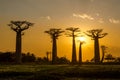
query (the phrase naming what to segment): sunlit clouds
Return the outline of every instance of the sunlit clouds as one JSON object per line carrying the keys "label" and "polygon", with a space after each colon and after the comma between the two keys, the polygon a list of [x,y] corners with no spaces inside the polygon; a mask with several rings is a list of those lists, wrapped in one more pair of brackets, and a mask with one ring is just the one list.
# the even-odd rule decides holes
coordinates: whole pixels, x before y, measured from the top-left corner
{"label": "sunlit clouds", "polygon": [[91,16],[87,14],[79,14],[73,13],[73,17],[84,19],[93,20],[95,19]]}
{"label": "sunlit clouds", "polygon": [[51,20],[51,17],[49,16],[43,16],[39,18],[42,18],[40,19]]}
{"label": "sunlit clouds", "polygon": [[110,18],[109,21],[111,23],[117,24],[120,23],[120,20],[114,19],[115,18]]}
{"label": "sunlit clouds", "polygon": [[73,15],[73,17],[85,20],[96,21],[94,22],[103,23],[108,22],[113,24],[117,24],[120,23],[120,20],[112,18],[99,17],[102,15],[98,13],[97,12],[94,16],[94,17],[89,14],[83,13],[84,14],[79,14],[73,13],[72,17]]}

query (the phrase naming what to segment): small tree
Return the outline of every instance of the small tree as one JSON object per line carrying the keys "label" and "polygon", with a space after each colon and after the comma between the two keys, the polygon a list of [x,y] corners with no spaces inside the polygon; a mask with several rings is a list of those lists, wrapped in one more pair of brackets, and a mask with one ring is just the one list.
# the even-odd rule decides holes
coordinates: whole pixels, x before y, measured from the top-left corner
{"label": "small tree", "polygon": [[101,64],[103,62],[106,51],[106,49],[107,47],[103,45],[101,47],[102,51],[102,55]]}
{"label": "small tree", "polygon": [[100,58],[99,45],[99,39],[104,37],[108,34],[106,33],[102,33],[103,29],[93,29],[88,31],[86,32],[88,33],[84,33],[88,36],[91,37],[94,41],[94,50],[95,58],[94,56],[95,60],[95,63],[100,63]]}
{"label": "small tree", "polygon": [[50,52],[47,51],[46,53],[46,57],[49,62],[49,58]]}
{"label": "small tree", "polygon": [[10,26],[12,30],[16,32],[16,63],[19,63],[17,64],[21,63],[21,48],[22,50],[21,42],[22,44],[21,38],[23,34],[23,31],[28,29],[29,27],[33,25],[34,24],[26,21],[11,21],[10,24],[7,25]]}
{"label": "small tree", "polygon": [[115,59],[112,54],[107,54],[105,58],[106,61],[107,59],[107,62],[112,62],[114,59],[115,61]]}
{"label": "small tree", "polygon": [[51,28],[50,30],[44,32],[50,35],[52,39],[52,63],[55,64],[57,60],[57,44],[56,40],[57,40],[60,35],[61,37],[61,33],[65,32],[64,31],[60,29]]}
{"label": "small tree", "polygon": [[72,47],[72,62],[73,64],[77,63],[76,54],[76,50],[75,39],[78,35],[79,33],[80,35],[80,31],[79,28],[75,28],[71,27],[70,28],[66,28],[66,30],[71,31],[66,33],[68,34],[65,34],[69,36],[67,37],[72,37],[72,44],[73,42]]}

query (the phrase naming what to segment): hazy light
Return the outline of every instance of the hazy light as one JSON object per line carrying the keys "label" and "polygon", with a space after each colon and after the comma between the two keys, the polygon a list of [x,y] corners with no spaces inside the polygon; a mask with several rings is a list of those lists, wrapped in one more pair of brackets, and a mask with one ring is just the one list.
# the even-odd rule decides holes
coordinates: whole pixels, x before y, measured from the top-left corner
{"label": "hazy light", "polygon": [[86,41],[85,40],[85,37],[84,36],[80,36],[79,40],[82,42]]}

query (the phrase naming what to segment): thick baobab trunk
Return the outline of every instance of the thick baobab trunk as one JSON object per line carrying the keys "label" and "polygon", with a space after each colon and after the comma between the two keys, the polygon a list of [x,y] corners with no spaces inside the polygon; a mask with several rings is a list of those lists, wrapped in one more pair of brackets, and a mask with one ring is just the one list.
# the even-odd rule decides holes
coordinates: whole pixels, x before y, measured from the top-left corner
{"label": "thick baobab trunk", "polygon": [[16,63],[21,63],[21,56],[22,58],[21,53],[21,32],[17,32],[16,37]]}
{"label": "thick baobab trunk", "polygon": [[99,46],[99,42],[98,38],[95,38],[94,43],[94,47],[95,57],[94,57],[95,59],[95,63],[99,63],[100,61],[100,57]]}
{"label": "thick baobab trunk", "polygon": [[79,64],[83,63],[82,62],[82,48],[81,50],[82,46],[82,43],[80,41],[79,52]]}
{"label": "thick baobab trunk", "polygon": [[57,49],[56,38],[53,38],[53,42],[52,49],[52,63],[55,64],[56,63],[57,55]]}
{"label": "thick baobab trunk", "polygon": [[[76,57],[76,49],[75,40],[75,36],[73,36],[73,40],[72,53],[72,63],[75,64],[77,62]],[[74,34],[73,33],[73,35],[74,35]]]}

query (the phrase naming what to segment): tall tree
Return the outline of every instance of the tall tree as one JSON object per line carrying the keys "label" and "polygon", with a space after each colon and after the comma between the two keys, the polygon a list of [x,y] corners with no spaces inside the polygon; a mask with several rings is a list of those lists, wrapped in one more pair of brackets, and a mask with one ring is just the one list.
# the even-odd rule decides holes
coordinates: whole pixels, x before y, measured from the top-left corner
{"label": "tall tree", "polygon": [[72,37],[72,44],[73,42],[72,47],[72,62],[73,64],[77,63],[76,53],[76,49],[75,38],[78,37],[79,33],[80,35],[80,31],[79,28],[75,28],[71,27],[70,28],[66,28],[66,30],[70,31],[66,33],[68,34],[65,34],[69,36],[67,37]]}
{"label": "tall tree", "polygon": [[83,63],[82,62],[82,44],[86,42],[82,41],[80,41],[79,50],[79,64]]}
{"label": "tall tree", "polygon": [[103,31],[103,29],[93,29],[86,32],[88,33],[85,33],[86,35],[92,38],[93,41],[94,39],[94,52],[95,58],[94,56],[95,62],[95,63],[99,63],[100,62],[100,58],[99,45],[99,39],[104,37],[108,34],[106,33],[102,33]]}
{"label": "tall tree", "polygon": [[28,29],[29,27],[33,25],[34,24],[26,21],[11,21],[10,24],[7,25],[10,26],[12,30],[16,32],[16,63],[19,63],[17,64],[21,63],[21,54],[22,44],[21,46],[22,42],[21,44],[22,41],[21,41],[23,33],[23,31]]}
{"label": "tall tree", "polygon": [[51,36],[52,40],[52,63],[55,64],[57,60],[57,41],[55,40],[57,40],[60,35],[61,37],[61,33],[65,32],[64,31],[60,29],[50,28],[52,29],[50,29],[47,31],[44,32],[48,34]]}
{"label": "tall tree", "polygon": [[103,45],[101,47],[102,52],[102,56],[101,63],[103,62],[106,51],[106,49],[107,47]]}

